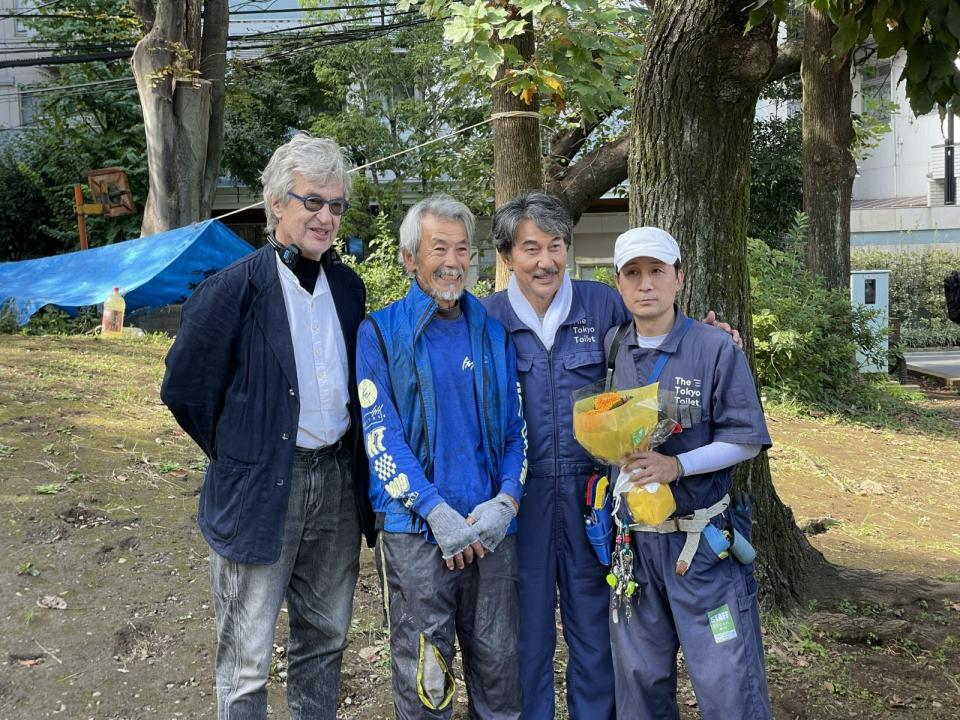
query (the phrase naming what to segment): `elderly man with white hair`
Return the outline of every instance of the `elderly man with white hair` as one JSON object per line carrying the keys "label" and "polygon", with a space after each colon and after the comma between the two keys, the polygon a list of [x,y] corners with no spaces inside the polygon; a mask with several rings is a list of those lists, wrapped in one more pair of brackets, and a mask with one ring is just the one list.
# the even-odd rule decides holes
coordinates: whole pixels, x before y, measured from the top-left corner
{"label": "elderly man with white hair", "polygon": [[406,297],[372,314],[360,327],[357,356],[358,389],[371,474],[370,495],[381,531],[378,548],[390,627],[394,704],[397,718],[450,718],[456,685],[452,671],[455,639],[460,645],[471,717],[489,720],[519,717],[521,693],[516,645],[518,614],[515,520],[526,472],[526,431],[522,416],[514,350],[507,333],[464,288],[475,220],[464,204],[445,196],[432,196],[411,207],[400,228],[401,260],[415,279]]}
{"label": "elderly man with white hair", "polygon": [[332,140],[298,135],[276,150],[262,175],[269,244],[203,281],[183,307],[181,326],[168,356],[161,396],[178,422],[210,459],[200,496],[198,522],[210,549],[210,569],[217,626],[217,701],[220,720],[261,720],[267,718],[267,686],[276,621],[285,598],[289,616],[288,667],[288,706],[292,720],[335,719],[338,702],[341,664],[351,617],[353,592],[358,575],[361,530],[372,545],[376,533],[367,495],[367,467],[359,432],[360,419],[353,372],[356,335],[365,310],[365,288],[354,272],[339,262],[333,244],[349,199],[350,181],[342,151]]}

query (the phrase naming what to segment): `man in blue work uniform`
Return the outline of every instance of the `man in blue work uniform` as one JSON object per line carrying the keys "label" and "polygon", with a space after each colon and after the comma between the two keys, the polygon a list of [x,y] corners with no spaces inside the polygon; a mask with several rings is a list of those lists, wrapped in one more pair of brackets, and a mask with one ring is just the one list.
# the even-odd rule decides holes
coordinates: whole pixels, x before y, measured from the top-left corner
{"label": "man in blue work uniform", "polygon": [[676,654],[681,646],[703,720],[738,718],[761,720],[771,718],[751,553],[724,548],[724,533],[749,541],[751,521],[749,502],[730,502],[731,467],[756,455],[771,444],[746,357],[722,332],[688,320],[674,302],[683,281],[679,247],[673,237],[658,228],[634,228],[617,238],[614,254],[617,286],[634,320],[621,332],[611,328],[605,339],[605,352],[615,355],[615,384],[620,389],[660,382],[661,403],[673,408],[684,428],[656,450],[629,455],[620,472],[629,474],[633,484],[670,483],[678,507],[672,518],[657,526],[630,524],[636,593],[611,614],[611,637],[616,679],[617,713],[622,720],[661,720],[679,717],[676,699]]}
{"label": "man in blue work uniform", "polygon": [[508,288],[484,300],[488,312],[505,325],[514,342],[528,428],[528,483],[518,519],[518,554],[520,566],[520,650],[524,720],[553,720],[555,709],[553,664],[556,642],[555,612],[558,602],[569,655],[567,667],[567,703],[571,719],[598,720],[614,717],[614,688],[608,629],[609,589],[605,579],[607,568],[599,562],[586,536],[584,525],[585,488],[596,463],[574,439],[572,429],[572,392],[604,378],[606,367],[601,343],[607,331],[630,318],[617,293],[605,284],[571,279],[566,272],[567,249],[572,240],[573,220],[559,199],[541,192],[520,194],[499,208],[494,216],[492,231],[496,248],[512,273]]}
{"label": "man in blue work uniform", "polygon": [[411,207],[400,228],[401,260],[415,279],[406,297],[371,315],[360,328],[357,355],[358,391],[371,474],[370,495],[381,531],[378,550],[390,625],[394,704],[397,718],[450,718],[455,687],[452,671],[455,639],[460,643],[471,717],[487,720],[518,719],[521,695],[517,652],[518,582],[514,520],[523,491],[526,441],[514,350],[507,333],[464,288],[470,257],[474,218],[465,205],[445,196],[433,196]]}

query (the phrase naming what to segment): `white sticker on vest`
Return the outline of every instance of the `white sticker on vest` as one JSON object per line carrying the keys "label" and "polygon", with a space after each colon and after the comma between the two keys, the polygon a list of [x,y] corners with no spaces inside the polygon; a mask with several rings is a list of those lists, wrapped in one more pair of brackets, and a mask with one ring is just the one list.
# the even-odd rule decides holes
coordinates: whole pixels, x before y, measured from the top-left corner
{"label": "white sticker on vest", "polygon": [[369,458],[373,458],[386,450],[383,441],[386,428],[381,426],[373,429],[366,435],[366,451]]}
{"label": "white sticker on vest", "polygon": [[376,385],[370,379],[362,379],[358,386],[358,394],[361,407],[366,408],[370,407],[377,399],[378,395]]}

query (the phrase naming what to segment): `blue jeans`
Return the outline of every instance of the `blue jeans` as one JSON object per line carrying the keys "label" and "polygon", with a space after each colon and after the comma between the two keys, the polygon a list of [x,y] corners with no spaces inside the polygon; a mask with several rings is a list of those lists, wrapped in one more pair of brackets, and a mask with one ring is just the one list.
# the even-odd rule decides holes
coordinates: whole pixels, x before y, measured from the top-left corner
{"label": "blue jeans", "polygon": [[352,598],[359,571],[360,533],[348,449],[325,455],[296,450],[281,555],[276,563],[268,565],[244,564],[229,560],[210,550],[210,566],[218,636],[216,671],[219,720],[265,720],[267,705],[266,686],[271,663],[274,632],[283,600],[287,601],[290,631],[288,646],[288,706],[291,720],[334,720],[338,703],[341,664],[352,612]]}

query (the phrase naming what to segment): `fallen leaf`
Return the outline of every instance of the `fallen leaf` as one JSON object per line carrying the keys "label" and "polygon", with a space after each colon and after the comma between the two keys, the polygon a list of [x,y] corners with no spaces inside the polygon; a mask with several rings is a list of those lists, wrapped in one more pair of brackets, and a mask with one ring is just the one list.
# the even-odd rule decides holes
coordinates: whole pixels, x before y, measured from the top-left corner
{"label": "fallen leaf", "polygon": [[876,481],[866,480],[860,483],[858,487],[858,495],[884,495],[885,491],[882,485]]}
{"label": "fallen leaf", "polygon": [[188,475],[188,471],[184,469],[174,470],[169,473],[172,477],[179,479],[185,479]]}
{"label": "fallen leaf", "polygon": [[372,662],[379,658],[382,647],[380,646],[367,646],[358,650],[358,655],[363,661]]}
{"label": "fallen leaf", "polygon": [[67,602],[62,598],[56,595],[45,595],[37,601],[37,606],[45,608],[62,610],[67,608]]}

